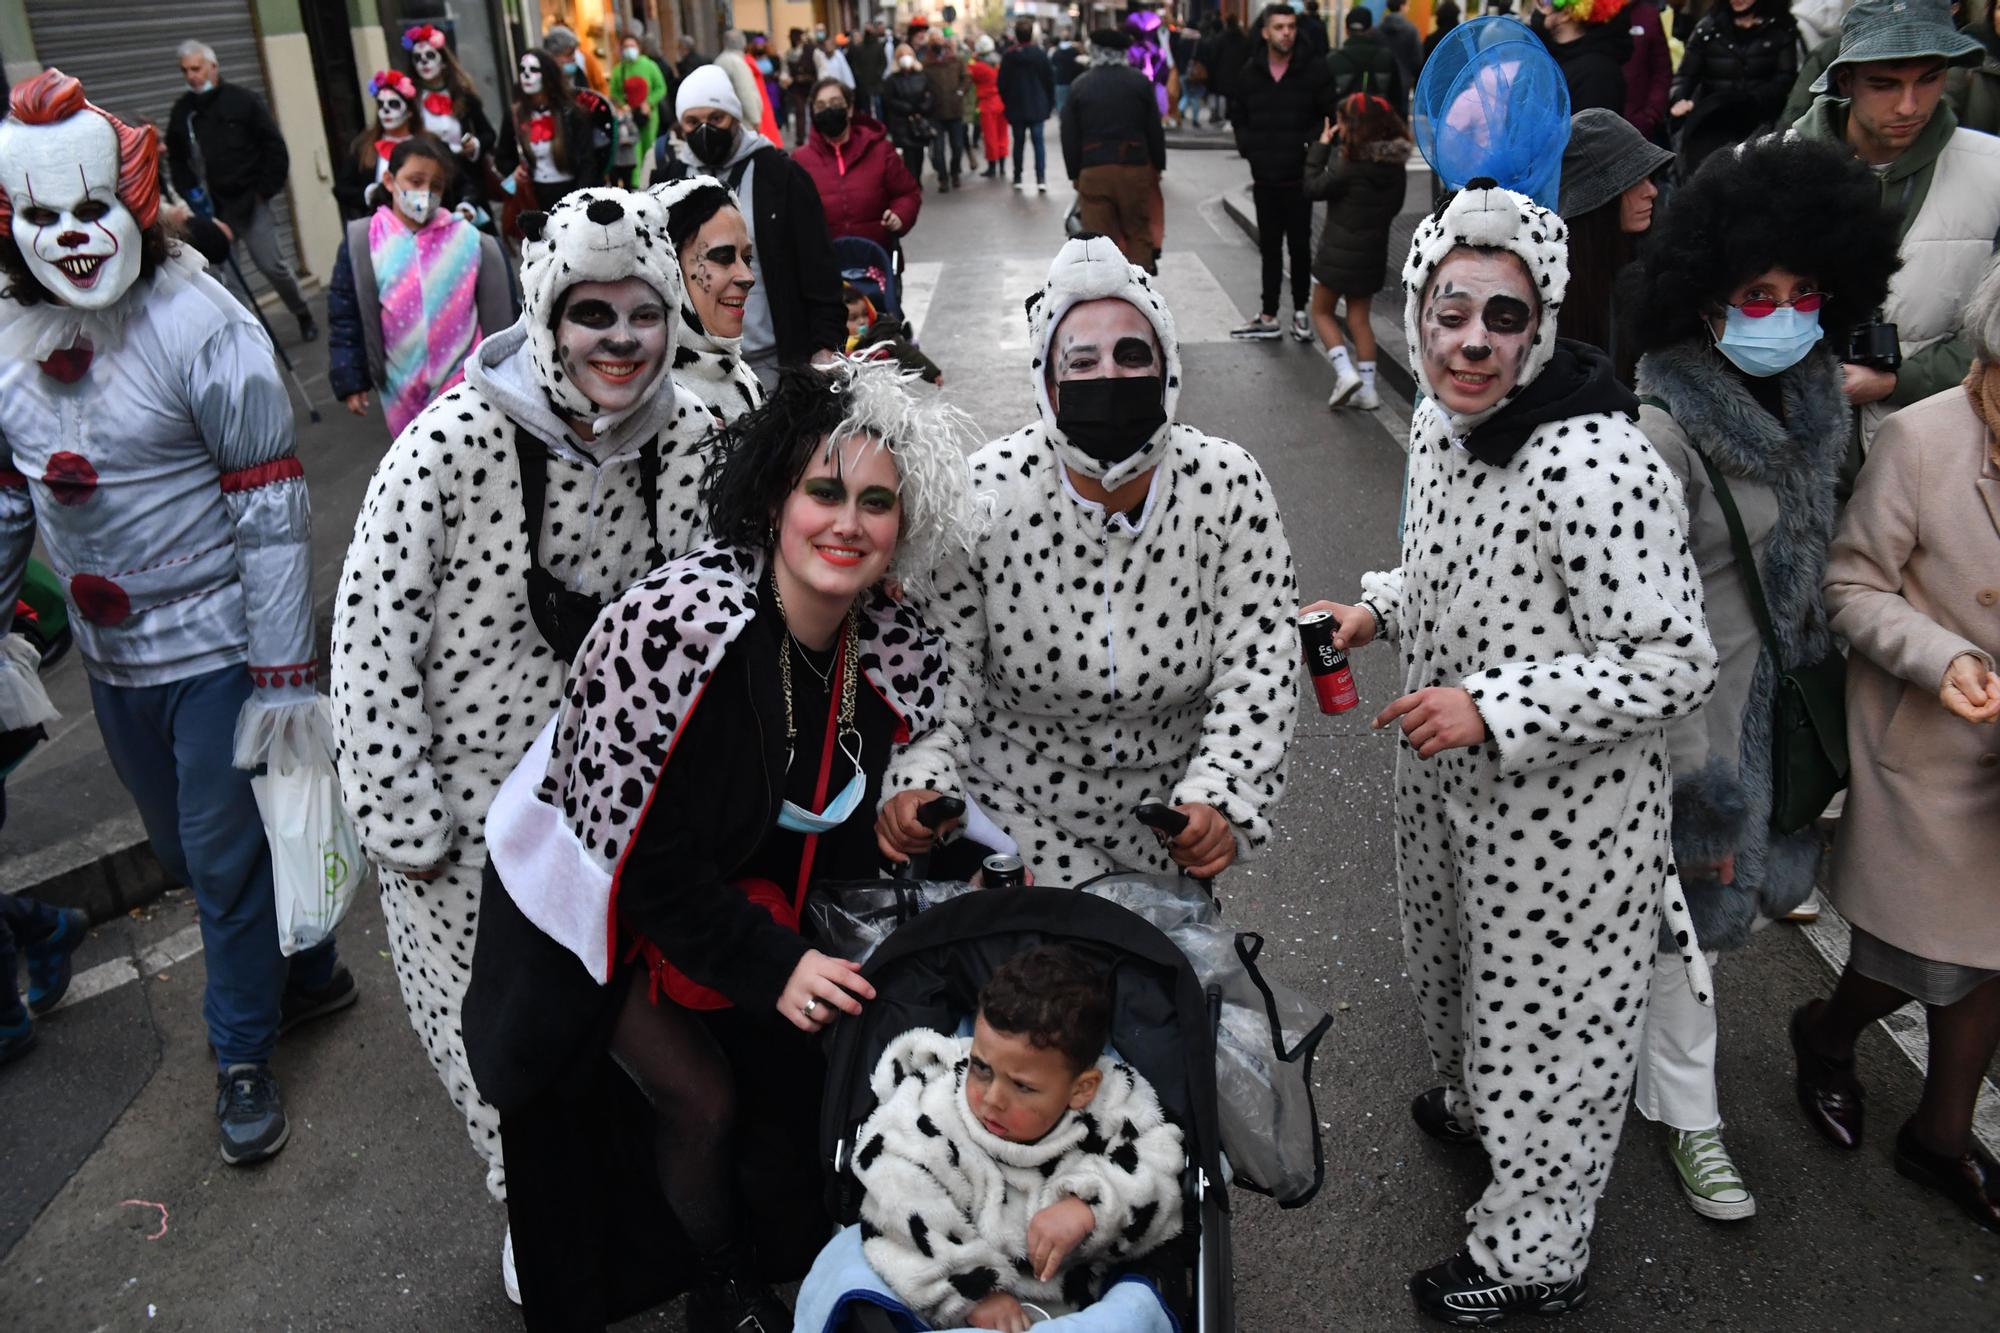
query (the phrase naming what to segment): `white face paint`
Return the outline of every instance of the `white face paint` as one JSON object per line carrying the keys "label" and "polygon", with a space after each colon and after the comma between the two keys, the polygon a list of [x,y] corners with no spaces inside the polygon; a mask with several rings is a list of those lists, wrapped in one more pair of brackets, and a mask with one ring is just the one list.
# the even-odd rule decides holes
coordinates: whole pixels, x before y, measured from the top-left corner
{"label": "white face paint", "polygon": [[1496,405],[1519,383],[1539,325],[1540,301],[1522,261],[1513,255],[1464,249],[1453,252],[1439,265],[1422,301],[1419,331],[1422,359],[1431,388],[1449,411],[1469,416]]}
{"label": "white face paint", "polygon": [[386,88],[377,93],[375,100],[381,124],[384,130],[394,131],[403,127],[409,121],[410,109],[408,101],[395,91]]}
{"label": "white face paint", "polygon": [[519,80],[521,92],[528,97],[540,94],[543,88],[543,76],[540,62],[527,56],[523,56],[519,64]]}
{"label": "white face paint", "polygon": [[412,46],[412,63],[418,78],[427,83],[433,83],[442,76],[444,69],[444,61],[442,53],[429,43],[419,42]]}
{"label": "white face paint", "polygon": [[79,309],[102,309],[119,300],[137,279],[141,266],[141,232],[136,218],[116,196],[119,164],[116,132],[102,116],[86,110],[56,125],[29,126],[10,119],[0,129],[0,180],[12,201],[12,235],[31,273],[56,299]]}
{"label": "white face paint", "polygon": [[663,367],[668,335],[668,308],[659,295],[641,278],[628,278],[613,282],[578,283],[568,289],[555,335],[561,367],[574,386],[607,417],[636,405],[654,383]]}

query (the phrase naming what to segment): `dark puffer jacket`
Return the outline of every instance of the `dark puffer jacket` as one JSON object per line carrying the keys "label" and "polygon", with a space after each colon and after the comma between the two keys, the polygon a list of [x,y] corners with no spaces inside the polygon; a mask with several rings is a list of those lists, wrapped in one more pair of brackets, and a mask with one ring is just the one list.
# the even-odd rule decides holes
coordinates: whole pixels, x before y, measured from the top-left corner
{"label": "dark puffer jacket", "polygon": [[1798,69],[1798,29],[1790,13],[1763,16],[1753,28],[1739,27],[1726,9],[1711,12],[1699,21],[1690,37],[1671,91],[1671,102],[1692,101],[1698,110],[1706,110],[1711,103],[1741,103],[1749,108],[1743,118],[1761,127],[1777,120]]}
{"label": "dark puffer jacket", "polygon": [[883,117],[891,139],[899,150],[921,147],[928,143],[934,132],[929,123],[935,112],[935,100],[928,80],[920,70],[898,70],[887,78],[883,86]]}
{"label": "dark puffer jacket", "polygon": [[1335,108],[1331,81],[1325,61],[1308,58],[1295,50],[1280,81],[1272,80],[1265,48],[1259,44],[1241,68],[1231,96],[1231,121],[1237,149],[1249,164],[1253,182],[1262,185],[1295,185],[1303,180],[1307,143],[1316,138]]}
{"label": "dark puffer jacket", "polygon": [[1569,90],[1572,115],[1585,109],[1602,108],[1623,115],[1626,102],[1625,64],[1630,58],[1632,46],[1629,24],[1620,18],[1586,27],[1580,37],[1571,42],[1556,42],[1538,20],[1533,26],[1561,69]]}
{"label": "dark puffer jacket", "polygon": [[1406,164],[1414,147],[1410,140],[1396,139],[1368,145],[1360,159],[1350,160],[1332,144],[1313,143],[1306,155],[1304,187],[1307,198],[1330,201],[1312,264],[1312,277],[1337,295],[1371,296],[1382,289],[1388,277],[1388,253],[1391,225],[1403,206],[1407,187]]}

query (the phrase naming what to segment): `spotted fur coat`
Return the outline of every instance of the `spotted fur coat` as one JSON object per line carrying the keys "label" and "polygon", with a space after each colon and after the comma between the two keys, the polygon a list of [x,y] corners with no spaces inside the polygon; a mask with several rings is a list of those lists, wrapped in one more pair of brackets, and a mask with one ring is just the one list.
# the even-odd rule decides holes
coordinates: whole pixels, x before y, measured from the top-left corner
{"label": "spotted fur coat", "polygon": [[[1066,1112],[1049,1133],[1030,1145],[1000,1139],[983,1127],[966,1103],[965,1082],[971,1040],[915,1028],[889,1044],[870,1079],[879,1105],[856,1136],[855,1174],[866,1192],[861,1210],[864,1257],[898,1296],[938,1327],[959,1327],[974,1304],[997,1290],[1055,1311],[1078,1308],[1098,1297],[1106,1267],[1144,1256],[1178,1235],[1182,1226],[1179,1174],[1184,1164],[1181,1131],[1164,1119],[1155,1092],[1127,1063],[1100,1058],[1101,1090],[1086,1109]],[[1040,1210],[1073,1196],[1091,1206],[1096,1223],[1053,1282],[1035,1278],[1027,1253],[1028,1224]]]}

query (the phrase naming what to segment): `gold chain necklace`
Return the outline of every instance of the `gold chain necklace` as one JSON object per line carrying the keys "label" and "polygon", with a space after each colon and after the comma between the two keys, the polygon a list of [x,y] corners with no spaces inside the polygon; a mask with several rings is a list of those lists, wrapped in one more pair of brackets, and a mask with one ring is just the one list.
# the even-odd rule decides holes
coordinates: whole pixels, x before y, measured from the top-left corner
{"label": "gold chain necklace", "polygon": [[[859,739],[856,726],[859,628],[859,603],[850,606],[843,624],[843,644],[833,669],[841,672],[841,696],[836,728],[836,740],[849,735]],[[780,646],[781,683],[785,709],[786,740],[789,766],[797,735],[794,707],[792,672],[792,645],[795,639],[786,620],[786,640]],[[781,618],[785,621],[785,607],[776,579],[771,577],[772,598]]]}

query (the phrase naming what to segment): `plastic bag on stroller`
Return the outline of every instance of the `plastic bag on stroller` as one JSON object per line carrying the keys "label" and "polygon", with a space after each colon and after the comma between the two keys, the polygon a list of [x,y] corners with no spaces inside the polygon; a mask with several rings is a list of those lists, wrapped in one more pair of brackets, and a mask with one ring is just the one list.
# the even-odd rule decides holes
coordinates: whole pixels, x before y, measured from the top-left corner
{"label": "plastic bag on stroller", "polygon": [[[1312,1057],[1333,1018],[1287,986],[1267,980],[1257,963],[1265,941],[1255,933],[1233,931],[1221,923],[1216,906],[1197,880],[1172,876],[1113,873],[1078,886],[1078,891],[1102,897],[1137,914],[1168,936],[1187,958],[1221,1014],[1216,1039],[1216,1073],[1222,1145],[1236,1184],[1269,1195],[1286,1208],[1304,1205],[1316,1194],[1323,1176],[1323,1154],[1311,1080]],[[861,963],[898,926],[939,903],[982,889],[957,881],[879,880],[815,886],[807,902],[803,927],[824,951]]]}

